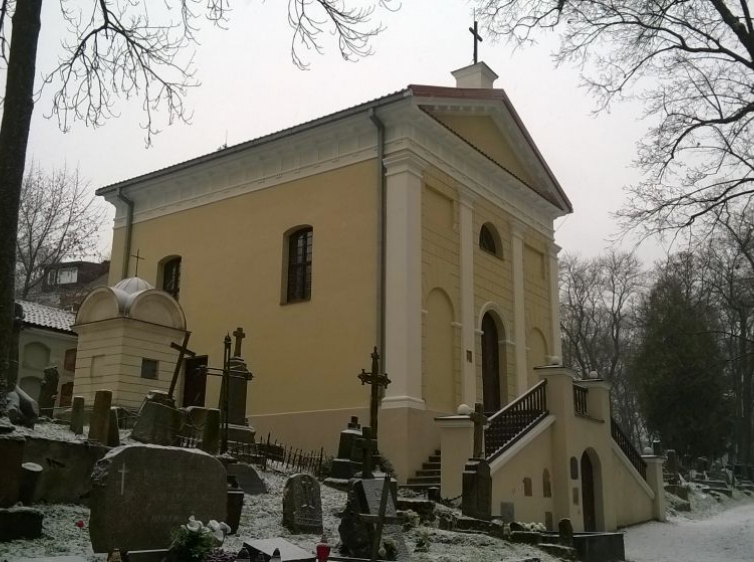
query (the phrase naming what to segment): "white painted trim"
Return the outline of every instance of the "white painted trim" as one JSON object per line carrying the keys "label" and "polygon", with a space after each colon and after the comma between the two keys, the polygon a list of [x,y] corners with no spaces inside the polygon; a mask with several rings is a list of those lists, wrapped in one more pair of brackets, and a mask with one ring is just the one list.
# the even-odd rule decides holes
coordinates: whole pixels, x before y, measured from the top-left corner
{"label": "white painted trim", "polygon": [[640,486],[650,498],[651,500],[655,500],[655,494],[646,481],[636,469],[617,443],[611,438],[611,448],[616,455],[626,467]]}
{"label": "white painted trim", "polygon": [[490,463],[490,471],[492,476],[501,468],[512,459],[528,445],[532,442],[555,422],[556,418],[554,415],[550,414],[540,422],[529,432],[506,451]]}
{"label": "white painted trim", "polygon": [[516,222],[512,221],[511,225],[512,239],[513,290],[514,294],[514,339],[518,344],[515,349],[516,367],[516,396],[520,396],[528,390],[528,374],[526,348],[526,328],[524,275],[523,254],[524,248],[521,225]]}
{"label": "white painted trim", "polygon": [[558,252],[560,251],[560,247],[553,243],[549,244],[547,249],[549,257],[548,266],[550,279],[550,304],[551,326],[551,356],[562,357],[562,346],[560,330],[559,284]]}
{"label": "white painted trim", "polygon": [[[473,219],[473,203],[474,197],[464,193],[468,190],[460,189],[460,195],[461,203],[458,207],[460,276],[459,280],[460,298],[461,338],[460,371],[462,375],[462,382],[461,387],[463,403],[472,404],[477,401],[476,359],[476,341],[474,321],[474,302],[475,298],[474,283],[474,253],[475,241]],[[466,360],[466,350],[472,351],[472,362]]]}
{"label": "white painted trim", "polygon": [[455,415],[457,416],[447,416],[437,417],[433,420],[442,428],[462,428],[466,429],[472,427],[473,427],[473,423],[468,416]]}
{"label": "white painted trim", "polygon": [[426,410],[426,404],[424,400],[409,396],[392,396],[388,397],[384,397],[381,401],[381,409],[410,408],[422,410]]}

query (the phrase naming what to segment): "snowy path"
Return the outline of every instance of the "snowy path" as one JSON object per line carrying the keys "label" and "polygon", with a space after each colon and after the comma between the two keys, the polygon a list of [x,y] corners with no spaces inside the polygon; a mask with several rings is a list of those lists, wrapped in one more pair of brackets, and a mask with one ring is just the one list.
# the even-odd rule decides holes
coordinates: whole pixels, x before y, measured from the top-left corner
{"label": "snowy path", "polygon": [[627,529],[625,537],[626,558],[632,562],[752,562],[754,558],[754,503],[748,502],[724,511],[707,519],[701,520],[674,519],[667,523],[650,523]]}

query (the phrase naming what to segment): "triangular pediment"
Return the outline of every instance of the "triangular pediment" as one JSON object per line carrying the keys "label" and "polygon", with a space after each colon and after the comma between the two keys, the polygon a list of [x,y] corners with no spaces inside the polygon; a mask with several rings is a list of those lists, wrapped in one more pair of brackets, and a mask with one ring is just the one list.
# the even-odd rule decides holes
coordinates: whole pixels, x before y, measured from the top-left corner
{"label": "triangular pediment", "polygon": [[535,183],[530,171],[517,154],[509,139],[504,136],[492,118],[487,115],[472,115],[453,112],[446,112],[434,110],[427,110],[430,114],[447,127],[500,165],[531,186]]}
{"label": "triangular pediment", "polygon": [[449,131],[495,163],[565,213],[572,212],[571,204],[522,122],[504,91],[499,89],[470,89],[409,86],[417,99],[419,108]]}

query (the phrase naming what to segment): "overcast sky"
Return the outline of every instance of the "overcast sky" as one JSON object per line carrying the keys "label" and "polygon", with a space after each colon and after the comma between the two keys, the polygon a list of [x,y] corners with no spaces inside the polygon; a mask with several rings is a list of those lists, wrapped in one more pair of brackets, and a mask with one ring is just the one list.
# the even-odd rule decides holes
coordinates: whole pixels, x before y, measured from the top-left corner
{"label": "overcast sky", "polygon": [[[397,13],[382,11],[374,17],[387,27],[372,43],[374,55],[355,63],[341,60],[333,36],[324,37],[326,54],[304,53],[311,69],[302,72],[290,62],[291,31],[286,20],[287,1],[235,1],[227,30],[218,30],[206,25],[201,29],[194,64],[201,86],[190,91],[187,102],[193,112],[192,123],[167,125],[165,114],[159,116],[162,131],[149,149],[145,147],[141,104],[136,100],[118,103],[119,117],[94,130],[77,122],[68,133],[61,133],[56,120],[48,118],[52,91],[45,90],[35,109],[28,155],[43,166],[78,165],[83,176],[90,178],[93,189],[213,151],[224,144],[233,145],[403,88],[410,83],[452,86],[456,83],[449,72],[472,63],[471,6],[463,0],[405,0]],[[544,156],[573,203],[576,213],[557,222],[556,240],[567,252],[594,255],[604,250],[617,228],[609,213],[620,207],[624,197],[622,187],[639,178],[632,166],[636,143],[647,126],[638,120],[641,107],[629,104],[618,105],[609,113],[592,116],[595,103],[579,85],[578,69],[568,67],[555,68],[550,56],[557,45],[557,37],[542,35],[537,46],[516,50],[510,45],[485,40],[480,47],[480,56],[500,77],[495,86],[506,90]],[[57,2],[45,2],[38,72],[49,72],[55,62],[63,29]],[[639,253],[648,261],[662,254],[655,244],[644,244]]]}

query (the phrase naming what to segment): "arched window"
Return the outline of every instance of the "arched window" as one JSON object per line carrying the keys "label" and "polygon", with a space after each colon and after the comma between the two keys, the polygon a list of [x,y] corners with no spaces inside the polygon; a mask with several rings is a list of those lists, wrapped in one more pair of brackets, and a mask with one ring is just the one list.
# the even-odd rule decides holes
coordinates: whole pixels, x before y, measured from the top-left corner
{"label": "arched window", "polygon": [[311,295],[312,267],[313,228],[308,226],[296,230],[288,235],[288,241],[286,303],[309,300]]}
{"label": "arched window", "polygon": [[178,301],[180,289],[181,257],[174,257],[163,263],[162,278],[162,289],[169,294]]}
{"label": "arched window", "polygon": [[482,250],[498,257],[502,257],[502,244],[499,236],[494,226],[490,223],[486,223],[480,228],[479,241],[479,246]]}

